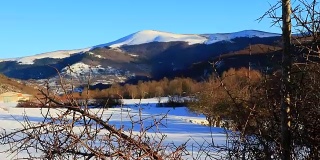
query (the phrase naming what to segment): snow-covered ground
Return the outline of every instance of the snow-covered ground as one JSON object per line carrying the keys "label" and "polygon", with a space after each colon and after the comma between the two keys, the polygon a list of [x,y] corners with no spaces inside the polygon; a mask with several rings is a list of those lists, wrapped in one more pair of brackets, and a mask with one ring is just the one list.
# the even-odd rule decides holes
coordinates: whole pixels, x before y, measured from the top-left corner
{"label": "snow-covered ground", "polygon": [[[215,144],[224,144],[226,139],[223,128],[211,128],[200,123],[206,123],[205,117],[203,115],[199,115],[189,112],[186,107],[179,107],[175,108],[165,107],[157,107],[158,99],[153,97],[153,99],[133,100],[123,100],[124,105],[120,107],[107,109],[103,114],[108,117],[112,114],[112,118],[108,122],[116,126],[120,126],[131,127],[131,122],[128,115],[137,115],[141,109],[143,117],[149,117],[163,115],[167,114],[166,118],[163,122],[164,126],[160,127],[160,131],[167,136],[165,143],[174,143],[175,145],[179,145],[189,140],[187,149],[191,152],[193,148],[192,145],[201,144],[206,141],[210,142],[213,140]],[[19,122],[23,121],[23,115],[26,114],[32,122],[40,122],[43,118],[41,115],[41,110],[36,108],[30,108],[26,109],[22,108],[15,108],[13,104],[0,103],[0,127],[8,130],[21,127]],[[5,153],[0,153],[1,159],[12,159]],[[143,123],[147,124],[152,123],[153,119],[148,119]],[[133,131],[137,132],[140,130],[139,126],[135,126]],[[91,109],[92,113],[98,111],[98,109]],[[53,109],[51,111],[53,114],[58,111]],[[165,97],[160,100],[166,101]],[[21,157],[24,155],[19,155],[15,157]],[[1,150],[5,149],[2,145]]]}

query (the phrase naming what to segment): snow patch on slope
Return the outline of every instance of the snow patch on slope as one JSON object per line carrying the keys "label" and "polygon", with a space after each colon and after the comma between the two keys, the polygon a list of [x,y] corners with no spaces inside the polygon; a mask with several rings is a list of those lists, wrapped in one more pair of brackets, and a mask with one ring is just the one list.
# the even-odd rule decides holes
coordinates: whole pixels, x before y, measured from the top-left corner
{"label": "snow patch on slope", "polygon": [[204,43],[207,44],[211,44],[222,41],[229,41],[235,38],[246,37],[252,38],[253,37],[265,38],[268,37],[274,37],[281,36],[280,34],[264,32],[262,31],[250,30],[246,30],[244,31],[237,32],[231,33],[225,33],[207,34],[206,34],[201,35],[207,38],[207,41]]}
{"label": "snow patch on slope", "polygon": [[75,74],[78,75],[80,74],[91,73],[89,72],[97,74],[98,73],[105,70],[106,69],[100,66],[102,65],[92,66],[91,66],[81,62],[77,63],[76,63],[70,66],[66,67],[61,70],[64,73],[71,73],[71,75]]}
{"label": "snow patch on slope", "polygon": [[69,57],[74,54],[81,53],[85,52],[90,50],[92,48],[87,48],[83,49],[69,50],[65,50],[50,52],[39,54],[32,56],[18,58],[14,58],[10,59],[0,60],[0,62],[3,61],[16,61],[21,64],[33,64],[35,59],[51,58],[60,59]]}
{"label": "snow patch on slope", "polygon": [[94,52],[89,52],[89,55],[91,55],[98,58],[103,59],[105,59],[103,56],[92,53]]}
{"label": "snow patch on slope", "polygon": [[128,54],[129,56],[134,57],[139,57],[139,55],[133,54]]}

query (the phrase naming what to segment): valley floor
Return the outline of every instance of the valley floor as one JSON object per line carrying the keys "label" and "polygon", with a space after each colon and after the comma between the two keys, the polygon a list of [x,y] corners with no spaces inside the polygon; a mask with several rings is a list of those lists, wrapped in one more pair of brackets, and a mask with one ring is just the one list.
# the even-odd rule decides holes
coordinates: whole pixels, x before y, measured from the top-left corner
{"label": "valley floor", "polygon": [[[209,127],[204,124],[208,123],[203,115],[197,115],[188,111],[187,107],[179,107],[175,108],[165,107],[157,107],[158,99],[154,98],[155,99],[131,100],[123,100],[124,104],[122,107],[110,108],[105,110],[103,114],[106,116],[112,116],[109,122],[110,123],[116,126],[131,126],[131,122],[128,115],[138,115],[140,109],[142,112],[142,117],[154,117],[168,114],[162,123],[166,126],[160,126],[160,131],[167,136],[164,143],[173,143],[176,145],[180,145],[188,141],[187,149],[190,153],[190,157],[194,149],[192,146],[197,146],[194,144],[210,143],[213,141],[215,145],[224,144],[226,139],[224,130],[220,128]],[[24,115],[27,115],[30,121],[37,123],[44,119],[41,113],[48,109],[28,108],[15,108],[13,104],[8,104],[0,103],[0,128],[9,131],[21,127],[21,123],[24,119]],[[13,156],[8,153],[0,153],[1,159],[11,159],[20,158],[24,157],[23,153]],[[139,126],[135,126],[133,129],[135,133],[140,131]],[[147,119],[144,124],[152,123],[152,119]],[[1,152],[9,146],[2,146],[0,150]],[[58,109],[51,109],[51,113],[58,112]],[[99,109],[90,109],[94,111]]]}

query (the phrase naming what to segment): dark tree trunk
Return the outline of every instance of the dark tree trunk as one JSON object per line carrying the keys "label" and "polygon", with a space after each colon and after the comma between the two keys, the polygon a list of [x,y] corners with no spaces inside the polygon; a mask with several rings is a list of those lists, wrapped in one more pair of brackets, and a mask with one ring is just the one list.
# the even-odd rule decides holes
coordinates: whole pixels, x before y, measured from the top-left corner
{"label": "dark tree trunk", "polygon": [[291,51],[291,1],[289,0],[282,0],[282,22],[283,20],[282,29],[283,46],[282,65],[282,82],[281,113],[281,138],[282,136],[281,143],[281,159],[284,160],[288,160],[290,159],[291,147],[291,137],[290,128],[291,124],[290,117],[290,102],[291,98],[290,91],[290,78],[292,62]]}

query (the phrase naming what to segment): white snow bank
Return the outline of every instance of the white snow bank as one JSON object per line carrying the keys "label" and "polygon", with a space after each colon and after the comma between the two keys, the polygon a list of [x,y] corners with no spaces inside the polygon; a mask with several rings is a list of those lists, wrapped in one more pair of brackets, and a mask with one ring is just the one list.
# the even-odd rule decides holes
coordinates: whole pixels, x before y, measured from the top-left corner
{"label": "white snow bank", "polygon": [[164,103],[168,102],[168,97],[159,97],[161,98],[156,98],[140,99],[122,99],[122,104],[126,105],[130,105],[145,104],[156,104],[160,102],[160,103]]}

